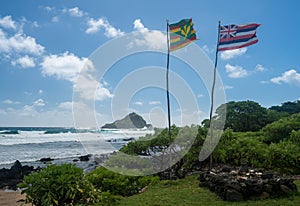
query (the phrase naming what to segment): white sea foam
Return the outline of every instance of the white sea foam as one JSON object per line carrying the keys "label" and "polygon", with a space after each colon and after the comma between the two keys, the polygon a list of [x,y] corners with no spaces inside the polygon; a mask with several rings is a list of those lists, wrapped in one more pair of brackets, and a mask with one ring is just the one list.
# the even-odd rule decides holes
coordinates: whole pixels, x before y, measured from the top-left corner
{"label": "white sea foam", "polygon": [[89,154],[103,154],[110,153],[119,149],[123,145],[134,139],[138,139],[139,137],[154,133],[154,131],[148,130],[122,130],[86,131],[79,131],[79,133],[74,133],[74,131],[63,130],[63,132],[57,131],[50,131],[50,133],[46,133],[47,130],[37,129],[39,130],[28,131],[18,130],[17,134],[13,133],[9,134],[10,130],[0,129],[3,133],[0,133],[0,165],[12,163],[16,160],[23,162],[32,162],[45,157],[50,157],[56,159],[74,157]]}

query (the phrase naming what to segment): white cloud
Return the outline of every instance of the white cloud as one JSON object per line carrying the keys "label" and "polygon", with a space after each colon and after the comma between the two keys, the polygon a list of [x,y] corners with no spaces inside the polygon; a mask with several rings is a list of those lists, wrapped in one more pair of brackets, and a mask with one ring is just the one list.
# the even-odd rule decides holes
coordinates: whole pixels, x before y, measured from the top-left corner
{"label": "white cloud", "polygon": [[73,7],[75,8],[68,9],[69,14],[74,17],[80,17],[84,16],[84,12],[79,9],[78,7]]}
{"label": "white cloud", "polygon": [[42,8],[44,9],[44,10],[48,12],[55,10],[55,7],[46,6]]}
{"label": "white cloud", "polygon": [[135,30],[140,32],[145,33],[149,31],[148,28],[145,28],[140,19],[136,19],[133,24],[134,24],[134,28]]}
{"label": "white cloud", "polygon": [[240,56],[246,53],[247,49],[248,48],[241,48],[239,49],[224,51],[221,53],[221,57],[224,61],[225,60],[231,59],[235,57]]}
{"label": "white cloud", "polygon": [[256,71],[262,72],[266,70],[261,64],[257,64],[255,68]]}
{"label": "white cloud", "polygon": [[139,101],[137,101],[133,103],[136,105],[141,106],[143,105],[143,102]]}
{"label": "white cloud", "polygon": [[233,89],[233,86],[227,85],[223,85],[223,87],[219,89],[221,89],[224,90],[222,89],[226,90]]}
{"label": "white cloud", "polygon": [[142,23],[140,19],[136,19],[133,24],[134,24],[134,29],[142,35],[137,36],[137,38],[134,43],[139,46],[146,46],[151,49],[165,50],[167,46],[166,43],[166,36],[163,32],[155,30],[149,31]]}
{"label": "white cloud", "polygon": [[65,52],[65,53],[57,55],[53,55],[45,56],[41,64],[42,72],[43,75],[48,76],[54,76],[58,79],[62,79],[67,80],[73,82],[75,82],[80,71],[84,66],[87,60],[87,58],[82,58],[78,57],[71,53],[67,52]]}
{"label": "white cloud", "polygon": [[13,101],[9,99],[5,99],[7,100],[2,101],[2,103],[12,105],[16,104],[20,104],[21,103],[17,101]]}
{"label": "white cloud", "polygon": [[162,103],[159,101],[150,101],[149,104],[152,105],[160,105]]}
{"label": "white cloud", "polygon": [[38,92],[38,94],[43,94],[44,92],[41,88]]}
{"label": "white cloud", "polygon": [[232,78],[242,78],[248,76],[248,74],[247,70],[243,69],[242,67],[237,65],[235,66],[229,65],[231,64],[226,64],[225,67],[229,77]]}
{"label": "white cloud", "polygon": [[96,80],[94,76],[90,75],[81,74],[78,80],[74,86],[74,91],[79,94],[82,99],[91,100],[96,100],[101,101],[108,98],[112,98],[113,96],[107,88],[106,88],[100,83]]}
{"label": "white cloud", "polygon": [[281,76],[272,78],[270,81],[273,83],[278,84],[285,83],[289,84],[293,84],[300,85],[300,72],[299,74],[296,70],[292,69],[283,73],[282,74]]}
{"label": "white cloud", "polygon": [[73,102],[68,101],[66,102],[61,102],[58,106],[59,109],[66,110],[72,110]]}
{"label": "white cloud", "polygon": [[0,18],[0,26],[7,29],[14,29],[14,30],[16,29],[16,25],[14,21],[12,20],[11,16],[6,16],[2,18]]}
{"label": "white cloud", "polygon": [[12,65],[15,66],[17,65],[23,68],[30,68],[35,67],[35,63],[33,58],[32,58],[27,55],[11,62]]}
{"label": "white cloud", "polygon": [[48,110],[44,107],[35,106],[32,104],[30,105],[26,105],[22,107],[17,109],[11,108],[0,110],[0,124],[3,126],[49,126],[65,126],[69,127],[73,126],[73,120],[72,111],[68,109],[59,108],[59,104],[58,107]]}
{"label": "white cloud", "polygon": [[34,101],[32,106],[37,107],[41,107],[45,106],[45,103],[43,99],[36,99],[38,100]]}
{"label": "white cloud", "polygon": [[88,34],[91,34],[96,33],[102,29],[106,30],[105,31],[105,36],[112,38],[122,36],[124,35],[124,31],[123,33],[120,29],[117,29],[110,24],[107,19],[101,18],[97,19],[99,20],[95,20],[92,18],[87,21],[88,27],[85,32]]}
{"label": "white cloud", "polygon": [[59,20],[60,20],[58,16],[53,16],[55,17],[52,17],[51,21],[57,23],[55,22],[59,22]]}
{"label": "white cloud", "polygon": [[214,52],[214,49],[210,48],[206,45],[205,44],[202,48],[206,53],[210,54]]}
{"label": "white cloud", "polygon": [[20,53],[26,53],[35,55],[39,55],[43,53],[44,51],[44,47],[37,43],[36,42],[35,38],[18,33],[17,33],[10,37],[0,29],[0,52],[7,53],[15,52]]}
{"label": "white cloud", "polygon": [[200,98],[204,97],[204,95],[200,93],[200,95],[199,93],[197,97]]}
{"label": "white cloud", "polygon": [[37,21],[33,21],[35,22],[32,22],[32,26],[38,28],[39,27],[39,23],[38,25]]}
{"label": "white cloud", "polygon": [[76,82],[74,82],[74,88],[75,96],[80,95],[78,96],[82,99],[89,100],[96,100],[101,101],[108,98],[112,98],[113,96],[107,88],[104,86],[109,84],[108,83],[104,81],[104,85],[97,80],[96,77],[97,75],[95,74],[96,70],[93,64],[94,63],[87,59],[86,63],[83,68],[78,77]]}

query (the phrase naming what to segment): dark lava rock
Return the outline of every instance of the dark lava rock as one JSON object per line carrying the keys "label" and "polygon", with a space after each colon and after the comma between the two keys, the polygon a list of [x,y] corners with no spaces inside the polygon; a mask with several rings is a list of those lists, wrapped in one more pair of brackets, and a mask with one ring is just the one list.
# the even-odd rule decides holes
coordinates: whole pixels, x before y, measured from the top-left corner
{"label": "dark lava rock", "polygon": [[55,159],[53,159],[49,157],[45,158],[42,158],[38,161],[45,163],[53,161]]}
{"label": "dark lava rock", "polygon": [[88,155],[84,155],[79,157],[79,160],[82,161],[89,161],[89,160],[91,156],[89,153]]}
{"label": "dark lava rock", "polygon": [[232,168],[226,165],[225,165],[221,168],[221,172],[231,172],[232,170]]}
{"label": "dark lava rock", "polygon": [[5,169],[7,168],[0,169],[0,188],[12,189],[15,190],[17,189],[17,185],[23,180],[24,176],[30,174],[31,172],[40,170],[40,168],[35,169],[31,166],[22,166],[20,162],[17,160],[10,169]]}
{"label": "dark lava rock", "polygon": [[244,200],[244,199],[243,195],[239,192],[233,189],[228,189],[226,193],[226,195],[225,200],[230,201],[240,201]]}
{"label": "dark lava rock", "polygon": [[[200,187],[205,187],[209,188],[213,192],[214,192],[224,200],[229,201],[239,201],[253,199],[255,200],[260,199],[265,199],[271,197],[277,197],[289,195],[293,192],[297,191],[297,187],[294,183],[292,178],[282,177],[272,172],[268,172],[264,173],[260,170],[243,170],[243,172],[232,170],[229,173],[229,168],[224,167],[218,171],[210,172],[200,172],[198,179],[200,183],[199,184]],[[245,171],[249,171],[246,174]],[[238,173],[241,175],[236,175]]]}

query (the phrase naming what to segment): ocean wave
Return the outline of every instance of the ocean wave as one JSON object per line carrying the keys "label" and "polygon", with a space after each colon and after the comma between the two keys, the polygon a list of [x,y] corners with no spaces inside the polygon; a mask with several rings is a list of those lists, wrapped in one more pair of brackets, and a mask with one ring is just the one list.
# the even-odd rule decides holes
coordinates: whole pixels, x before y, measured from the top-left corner
{"label": "ocean wave", "polygon": [[4,131],[0,131],[0,135],[4,135],[7,134],[5,135],[12,134],[19,134],[19,131],[17,130],[2,130]]}

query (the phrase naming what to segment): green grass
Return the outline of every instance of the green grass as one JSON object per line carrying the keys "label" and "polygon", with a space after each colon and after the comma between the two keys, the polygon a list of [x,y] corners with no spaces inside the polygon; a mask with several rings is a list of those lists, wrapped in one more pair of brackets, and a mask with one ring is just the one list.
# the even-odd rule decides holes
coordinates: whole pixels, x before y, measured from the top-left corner
{"label": "green grass", "polygon": [[[139,194],[126,198],[122,198],[118,205],[123,206],[172,206],[176,205],[181,206],[225,206],[229,205],[240,206],[300,206],[300,194],[295,194],[288,197],[283,198],[269,199],[257,201],[231,202],[227,202],[222,200],[216,195],[205,188],[199,188],[198,183],[197,176],[193,175],[195,176],[190,176],[182,180],[172,181],[161,181],[153,185],[149,186],[148,190],[141,194]],[[295,182],[300,191],[300,181]]]}

